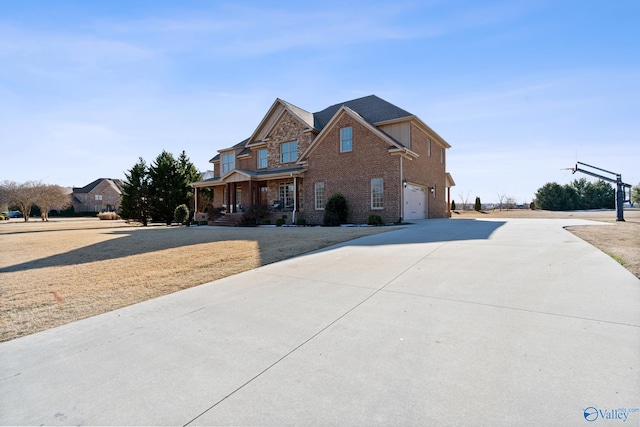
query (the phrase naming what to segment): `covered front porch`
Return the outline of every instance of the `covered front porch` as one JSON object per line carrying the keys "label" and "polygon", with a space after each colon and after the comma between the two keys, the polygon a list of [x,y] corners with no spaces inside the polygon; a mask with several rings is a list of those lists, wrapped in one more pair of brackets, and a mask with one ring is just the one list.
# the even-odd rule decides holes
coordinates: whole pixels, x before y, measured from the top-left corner
{"label": "covered front porch", "polygon": [[304,170],[300,168],[290,168],[286,170],[255,172],[251,171],[235,170],[222,177],[218,177],[192,184],[195,190],[196,218],[199,213],[206,211],[209,206],[203,206],[198,203],[199,190],[206,188],[212,189],[213,199],[210,207],[220,210],[222,215],[234,219],[228,222],[237,223],[248,208],[255,205],[262,205],[268,207],[268,214],[267,218],[273,222],[277,219],[283,219],[288,223],[295,223],[300,212],[303,176]]}

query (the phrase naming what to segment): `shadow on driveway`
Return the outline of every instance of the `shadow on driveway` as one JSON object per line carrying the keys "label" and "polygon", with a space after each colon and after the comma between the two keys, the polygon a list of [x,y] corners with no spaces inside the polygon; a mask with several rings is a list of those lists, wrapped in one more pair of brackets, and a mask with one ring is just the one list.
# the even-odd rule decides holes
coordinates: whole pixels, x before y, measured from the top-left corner
{"label": "shadow on driveway", "polygon": [[[196,227],[174,227],[170,228],[144,229],[129,229],[110,231],[108,235],[117,235],[121,237],[86,246],[63,253],[6,267],[0,269],[0,273],[23,271],[58,266],[76,265],[119,258],[187,246],[225,240],[218,236],[224,232],[218,229],[200,230]],[[473,219],[435,219],[419,221],[395,231],[367,236],[338,244],[344,246],[373,246],[468,240],[488,239],[494,231],[506,223],[499,221],[485,221]],[[252,229],[231,228],[236,236],[227,240],[251,240]],[[260,229],[260,230],[260,232],[273,232],[273,239],[277,239],[278,228]],[[261,252],[269,250],[268,243],[260,242]]]}

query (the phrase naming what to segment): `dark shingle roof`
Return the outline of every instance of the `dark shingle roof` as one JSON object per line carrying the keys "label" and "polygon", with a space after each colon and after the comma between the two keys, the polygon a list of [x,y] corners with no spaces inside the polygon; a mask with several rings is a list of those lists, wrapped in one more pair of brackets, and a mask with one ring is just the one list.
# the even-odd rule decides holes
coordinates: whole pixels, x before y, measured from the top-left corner
{"label": "dark shingle roof", "polygon": [[[323,129],[340,108],[344,105],[354,111],[370,124],[412,116],[414,115],[374,95],[364,97],[344,102],[330,106],[321,111],[312,114],[283,100],[279,100],[286,106],[308,124],[319,131]],[[244,147],[248,138],[231,147],[227,149]],[[210,162],[218,161],[221,154],[217,154]],[[250,150],[242,150],[240,155],[245,154]]]}
{"label": "dark shingle roof", "polygon": [[106,180],[111,182],[121,191],[123,184],[120,179],[100,178],[83,187],[76,187],[72,188],[72,192],[77,193],[87,193],[91,192],[94,188],[102,182]]}
{"label": "dark shingle roof", "polygon": [[412,114],[374,95],[364,97],[333,105],[319,112],[313,114],[314,118],[314,127],[319,130],[322,130],[340,108],[344,105],[356,112],[368,122],[372,124],[379,122],[396,119],[404,117],[413,116]]}
{"label": "dark shingle roof", "polygon": [[[241,148],[245,146],[249,138],[246,139],[240,142],[229,148],[222,150],[228,150],[232,149]],[[220,155],[219,153],[210,160],[209,161],[209,162],[213,162],[218,160],[220,159]]]}

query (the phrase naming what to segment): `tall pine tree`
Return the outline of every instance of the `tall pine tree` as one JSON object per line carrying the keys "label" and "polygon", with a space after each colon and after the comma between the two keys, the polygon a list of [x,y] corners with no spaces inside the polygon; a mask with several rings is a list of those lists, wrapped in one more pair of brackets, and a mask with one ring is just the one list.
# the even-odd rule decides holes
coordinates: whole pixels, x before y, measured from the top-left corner
{"label": "tall pine tree", "polygon": [[172,222],[175,209],[179,204],[186,204],[185,184],[185,180],[179,169],[179,164],[171,153],[163,151],[151,165],[149,169],[150,189],[150,208],[153,221],[165,222],[168,226]]}
{"label": "tall pine tree", "polygon": [[201,174],[197,170],[194,164],[190,160],[184,149],[178,159],[179,170],[184,179],[184,189],[185,197],[188,202],[186,203],[190,210],[192,212],[196,211],[194,196],[194,188],[189,184],[201,180]]}
{"label": "tall pine tree", "polygon": [[123,192],[121,206],[121,217],[128,219],[140,220],[146,227],[149,214],[149,182],[148,171],[146,163],[141,156],[139,160],[125,176],[126,180],[123,183]]}

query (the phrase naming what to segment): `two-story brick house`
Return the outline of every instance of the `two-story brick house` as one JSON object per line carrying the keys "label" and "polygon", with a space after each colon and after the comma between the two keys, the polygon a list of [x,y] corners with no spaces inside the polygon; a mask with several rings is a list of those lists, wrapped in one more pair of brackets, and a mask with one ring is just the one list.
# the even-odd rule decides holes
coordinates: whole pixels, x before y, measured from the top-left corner
{"label": "two-story brick house", "polygon": [[292,222],[302,218],[309,224],[323,224],[325,203],[332,194],[340,193],[346,197],[349,207],[349,223],[366,223],[370,215],[379,215],[387,223],[405,220],[444,217],[448,215],[448,188],[454,184],[446,169],[446,150],[451,146],[416,116],[378,97],[372,95],[331,106],[316,113],[311,113],[280,99],[276,100],[248,139],[221,151],[211,161],[214,171],[213,178],[193,183],[194,188],[211,188],[214,194],[213,201],[215,207],[224,207],[228,215],[241,213],[243,209],[252,204],[266,204],[272,207],[272,216]]}
{"label": "two-story brick house", "polygon": [[75,212],[119,212],[121,203],[122,189],[122,181],[118,179],[100,178],[83,187],[74,187],[72,190],[72,202]]}

